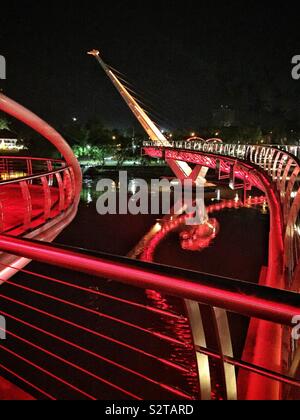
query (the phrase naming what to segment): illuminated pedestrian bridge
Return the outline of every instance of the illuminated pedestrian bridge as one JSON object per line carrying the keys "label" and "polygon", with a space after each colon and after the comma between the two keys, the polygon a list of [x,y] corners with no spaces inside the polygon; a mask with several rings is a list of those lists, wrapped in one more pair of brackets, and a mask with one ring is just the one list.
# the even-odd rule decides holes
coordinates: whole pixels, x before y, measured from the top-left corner
{"label": "illuminated pedestrian bridge", "polygon": [[[300,379],[300,354],[298,328],[300,311],[299,220],[300,193],[299,186],[299,150],[295,148],[286,150],[273,147],[226,145],[218,141],[168,142],[110,69],[104,63],[97,52],[93,52],[152,140],[144,144],[143,152],[152,158],[164,159],[179,179],[192,179],[194,183],[203,182],[209,169],[214,169],[217,178],[244,192],[244,200],[239,206],[245,205],[253,188],[261,190],[256,204],[267,201],[270,211],[270,226],[268,268],[258,284],[156,264],[152,260],[153,251],[160,239],[184,220],[166,220],[163,226],[156,223],[143,246],[142,258],[123,258],[94,251],[50,244],[74,219],[78,208],[81,186],[81,169],[70,148],[56,131],[30,112],[1,94],[0,109],[30,126],[55,146],[62,156],[61,160],[3,157],[1,161],[0,202],[0,242],[1,258],[0,316],[6,321],[0,328],[7,338],[0,341],[0,376],[11,384],[14,396],[41,399],[172,399],[177,400],[208,399],[299,399]],[[203,245],[196,231],[182,233],[181,240],[188,248],[190,236],[196,237],[198,247]],[[206,208],[207,214],[235,204],[221,202],[218,208]]]}

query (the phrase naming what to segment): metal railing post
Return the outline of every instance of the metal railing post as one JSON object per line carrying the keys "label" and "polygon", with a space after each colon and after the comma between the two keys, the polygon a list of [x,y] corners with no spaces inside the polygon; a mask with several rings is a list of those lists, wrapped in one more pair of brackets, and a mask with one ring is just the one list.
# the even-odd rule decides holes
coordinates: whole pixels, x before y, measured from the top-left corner
{"label": "metal railing post", "polygon": [[197,346],[200,347],[207,348],[205,333],[203,324],[202,317],[200,310],[199,303],[191,300],[185,300],[185,303],[189,321],[195,348],[195,352],[197,364],[197,370],[200,389],[200,400],[211,400],[211,395],[212,389],[210,368],[208,356],[201,354],[196,350]]}
{"label": "metal railing post", "polygon": [[21,181],[20,184],[22,194],[25,206],[23,227],[26,232],[30,227],[31,225],[32,215],[32,202],[28,184],[27,181]]}
{"label": "metal railing post", "polygon": [[46,221],[50,218],[51,208],[51,193],[48,180],[46,176],[43,176],[41,179],[43,188],[44,198],[44,217]]}
{"label": "metal railing post", "polygon": [[62,178],[61,173],[56,173],[56,178],[58,183],[59,191],[59,212],[61,212],[64,210],[65,206],[65,193],[64,184]]}

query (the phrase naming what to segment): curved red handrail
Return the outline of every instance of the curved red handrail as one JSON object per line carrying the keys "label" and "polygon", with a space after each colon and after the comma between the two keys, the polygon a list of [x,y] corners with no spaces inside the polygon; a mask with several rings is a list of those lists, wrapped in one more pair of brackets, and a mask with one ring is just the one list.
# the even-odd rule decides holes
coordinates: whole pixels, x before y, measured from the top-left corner
{"label": "curved red handrail", "polygon": [[16,102],[4,95],[0,93],[0,110],[19,120],[34,130],[54,145],[63,157],[68,166],[72,168],[74,174],[75,188],[75,200],[77,204],[79,203],[82,184],[82,175],[80,166],[70,146],[57,131],[35,114]]}

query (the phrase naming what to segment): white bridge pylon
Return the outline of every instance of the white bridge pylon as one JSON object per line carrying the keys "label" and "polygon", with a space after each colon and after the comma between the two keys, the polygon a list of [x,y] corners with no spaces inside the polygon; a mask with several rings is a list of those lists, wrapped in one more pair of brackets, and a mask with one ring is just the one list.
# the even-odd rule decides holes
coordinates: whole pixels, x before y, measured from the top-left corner
{"label": "white bridge pylon", "polygon": [[[92,50],[87,54],[95,57],[98,62],[112,82],[139,122],[151,140],[160,145],[166,147],[171,147],[170,143],[153,121],[149,117],[145,111],[128,91],[118,78],[102,59],[98,50]],[[175,174],[178,179],[182,180],[187,179],[191,179],[199,185],[204,185],[206,181],[206,177],[208,169],[204,167],[192,170],[192,168],[185,162],[171,160],[167,162]]]}

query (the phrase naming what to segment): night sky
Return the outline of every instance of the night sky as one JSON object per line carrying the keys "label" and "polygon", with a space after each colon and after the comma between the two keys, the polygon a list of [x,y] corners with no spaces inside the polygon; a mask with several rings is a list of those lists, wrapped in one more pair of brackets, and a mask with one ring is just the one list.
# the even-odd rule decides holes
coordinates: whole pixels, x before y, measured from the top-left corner
{"label": "night sky", "polygon": [[85,55],[89,49],[96,48],[100,50],[105,61],[122,72],[134,87],[158,114],[154,118],[163,128],[198,127],[209,119],[213,109],[224,103],[247,115],[248,109],[255,107],[256,98],[264,91],[275,100],[286,101],[289,107],[299,108],[300,96],[300,83],[291,79],[291,58],[300,52],[298,13],[290,2],[259,2],[201,1],[125,1],[51,1],[11,1],[1,3],[0,28],[0,54],[7,58],[7,80],[1,83],[4,92],[56,125],[67,124],[75,115],[81,122],[96,116],[114,127],[131,127],[135,121],[108,79],[92,57]]}

